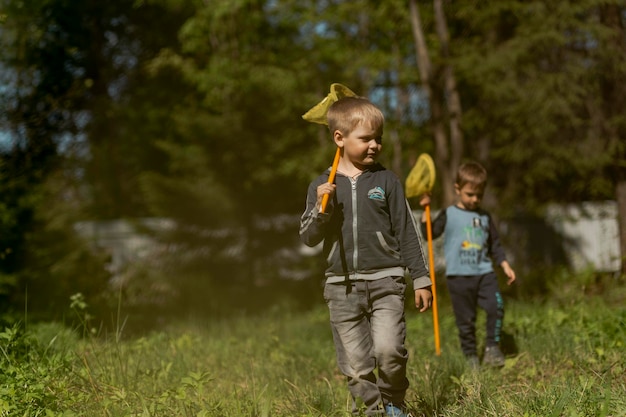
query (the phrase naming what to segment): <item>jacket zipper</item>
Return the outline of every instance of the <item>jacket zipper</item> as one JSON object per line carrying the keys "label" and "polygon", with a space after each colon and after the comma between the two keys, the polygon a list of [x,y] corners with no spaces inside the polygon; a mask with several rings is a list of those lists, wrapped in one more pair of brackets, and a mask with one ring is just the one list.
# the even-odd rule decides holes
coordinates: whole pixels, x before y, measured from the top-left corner
{"label": "jacket zipper", "polygon": [[352,199],[352,218],[353,240],[353,269],[356,277],[358,269],[358,232],[357,209],[357,185],[358,177],[354,179],[350,178],[351,185]]}

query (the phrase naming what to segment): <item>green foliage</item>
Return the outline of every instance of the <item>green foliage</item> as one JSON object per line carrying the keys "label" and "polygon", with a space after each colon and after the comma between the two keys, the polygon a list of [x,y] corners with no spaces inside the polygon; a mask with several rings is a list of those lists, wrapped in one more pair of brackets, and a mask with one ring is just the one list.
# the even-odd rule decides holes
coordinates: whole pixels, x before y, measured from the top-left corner
{"label": "green foliage", "polygon": [[[608,199],[615,195],[615,178],[605,174],[608,167],[616,167],[623,158],[622,151],[608,151],[614,142],[611,136],[599,133],[605,129],[600,102],[602,91],[598,75],[591,68],[601,68],[606,64],[598,57],[610,36],[620,36],[614,29],[610,29],[599,19],[604,1],[567,2],[510,1],[484,2],[479,6],[461,5],[452,15],[453,27],[464,36],[453,36],[455,58],[454,64],[460,79],[464,111],[464,128],[475,147],[469,156],[486,160],[490,172],[498,173],[492,182],[501,203],[509,208],[500,211],[512,213],[522,209],[539,210],[545,201],[572,201]],[[479,152],[486,146],[490,150],[487,158]],[[624,53],[615,51],[614,60]]]}
{"label": "green foliage", "polygon": [[[403,178],[419,153],[435,149],[428,126],[429,110],[419,86],[407,3],[399,0],[379,1],[220,0],[211,2],[166,0],[111,1],[90,3],[62,0],[5,0],[0,3],[0,31],[6,44],[0,52],[0,295],[3,308],[22,311],[27,303],[32,314],[49,313],[63,317],[67,296],[80,292],[104,305],[114,304],[104,257],[73,236],[72,227],[79,220],[155,217],[174,219],[180,230],[157,238],[174,250],[153,263],[131,266],[134,281],[122,289],[135,300],[200,298],[202,281],[228,281],[236,285],[279,280],[279,270],[286,265],[281,249],[296,246],[296,223],[289,224],[292,239],[266,234],[259,221],[281,213],[301,213],[306,184],[330,164],[334,148],[325,129],[302,121],[301,115],[324,96],[331,82],[341,82],[376,102],[387,115],[382,162]],[[420,8],[435,66],[453,65],[463,105],[463,130],[468,142],[466,155],[486,163],[502,217],[533,210],[538,215],[546,202],[615,198],[615,185],[625,180],[624,87],[623,2],[615,0],[551,1],[500,0],[475,2],[445,2],[450,34],[450,61],[440,54],[431,5],[421,1]]]}
{"label": "green foliage", "polygon": [[[7,415],[50,416],[76,416],[77,414],[64,410],[66,406],[62,401],[67,400],[66,393],[69,388],[72,353],[69,348],[75,345],[76,339],[61,326],[48,325],[34,329],[33,332],[26,332],[19,324],[6,328],[0,333],[0,354],[0,413]],[[48,334],[55,331],[59,331],[49,340],[45,340],[44,334]]]}
{"label": "green foliage", "polygon": [[36,231],[26,233],[24,237],[27,250],[21,255],[24,263],[16,273],[16,287],[11,293],[10,299],[12,304],[19,307],[13,313],[19,317],[26,311],[30,320],[36,321],[43,318],[61,320],[71,311],[67,309],[67,301],[74,293],[81,292],[94,302],[97,310],[107,307],[107,302],[99,297],[106,288],[109,273],[104,267],[107,261],[106,255],[95,251],[75,233],[73,222],[79,215],[75,207],[64,200],[55,200],[50,196],[71,193],[72,189],[66,186],[67,182],[60,174],[49,177],[43,186],[37,190],[38,201],[33,205],[35,209],[32,218],[33,227]]}
{"label": "green foliage", "polygon": [[[62,315],[65,298],[78,290],[90,295],[100,291],[108,276],[103,266],[103,254],[95,254],[73,233],[73,223],[87,216],[91,218],[145,214],[145,203],[137,198],[135,168],[146,169],[140,161],[159,162],[142,137],[140,141],[118,121],[136,94],[127,94],[124,87],[142,79],[138,62],[145,60],[152,48],[160,49],[171,40],[166,30],[171,23],[177,30],[175,17],[187,14],[181,2],[167,14],[157,6],[134,7],[132,2],[109,2],[98,5],[67,1],[41,1],[25,2],[5,1],[0,4],[3,38],[7,43],[1,54],[2,98],[0,173],[2,202],[0,208],[0,286],[3,300],[2,309],[23,310],[29,301],[31,314]],[[153,29],[158,17],[163,17],[159,32]]]}

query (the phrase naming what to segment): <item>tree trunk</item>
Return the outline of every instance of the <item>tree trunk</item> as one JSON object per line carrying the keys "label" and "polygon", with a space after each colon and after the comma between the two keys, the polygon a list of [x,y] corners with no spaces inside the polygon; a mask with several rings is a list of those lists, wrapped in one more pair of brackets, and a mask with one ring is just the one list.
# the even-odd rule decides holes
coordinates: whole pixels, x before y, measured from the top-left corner
{"label": "tree trunk", "polygon": [[[403,150],[398,128],[399,122],[390,133],[390,138],[393,149],[391,168],[401,178],[403,174]],[[394,81],[388,76],[387,82],[396,92],[399,105],[395,106],[395,118],[398,122],[402,120],[403,109],[407,103],[407,95],[396,82],[394,86]],[[393,63],[394,71],[399,72],[402,60],[400,54],[400,49],[397,41],[394,41],[392,48]]]}
{"label": "tree trunk", "polygon": [[[431,117],[430,121],[435,141],[435,153],[434,160],[438,170],[438,175],[441,180],[443,192],[443,205],[450,205],[454,200],[454,184],[455,174],[463,153],[463,138],[461,128],[461,105],[452,68],[447,61],[443,69],[444,83],[443,89],[438,83],[438,77],[435,77],[425,39],[419,11],[416,0],[410,0],[410,16],[416,50],[417,64],[422,85],[427,94],[430,105]],[[441,0],[434,0],[437,31],[441,46],[443,59],[448,61],[449,51],[448,31]],[[450,130],[450,140],[445,127],[446,116],[444,109],[447,104],[447,114]],[[444,96],[448,99],[444,105]]]}
{"label": "tree trunk", "polygon": [[448,168],[448,157],[447,138],[442,119],[442,107],[437,95],[433,79],[432,66],[427,47],[416,0],[410,0],[410,16],[416,50],[417,64],[418,69],[422,86],[426,92],[430,106],[430,122],[434,137],[435,143],[435,152],[434,159],[436,167],[438,171],[437,175],[441,180],[444,195],[443,200],[444,205],[448,204],[453,193],[452,175]]}
{"label": "tree trunk", "polygon": [[457,89],[454,71],[450,62],[449,41],[449,36],[446,19],[443,9],[442,0],[434,0],[434,5],[437,33],[444,65],[443,70],[446,101],[447,105],[450,130],[450,151],[449,166],[451,171],[455,172],[460,164],[463,153],[464,143],[463,134],[461,128],[462,108],[459,94]]}
{"label": "tree trunk", "polygon": [[611,34],[607,42],[610,55],[604,57],[602,81],[603,108],[605,121],[604,132],[609,142],[607,148],[613,150],[613,179],[615,186],[615,196],[618,206],[618,223],[620,243],[621,270],[622,274],[626,274],[626,169],[623,165],[623,161],[626,160],[626,147],[622,144],[626,137],[626,123],[621,120],[626,112],[626,72],[623,68],[623,63],[626,58],[626,31],[624,27],[622,17],[625,9],[615,4],[608,4],[600,7],[600,21],[609,29]]}
{"label": "tree trunk", "polygon": [[626,275],[626,171],[623,176],[618,181],[616,187],[616,195],[618,214],[619,241],[620,243],[621,270],[622,276]]}

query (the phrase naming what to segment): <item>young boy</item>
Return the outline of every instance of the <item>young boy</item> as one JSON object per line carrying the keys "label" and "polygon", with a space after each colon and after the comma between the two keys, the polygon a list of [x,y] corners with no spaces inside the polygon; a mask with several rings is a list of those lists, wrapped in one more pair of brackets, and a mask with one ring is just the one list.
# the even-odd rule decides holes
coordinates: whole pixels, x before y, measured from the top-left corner
{"label": "young boy", "polygon": [[[494,221],[488,212],[480,208],[487,180],[487,173],[483,166],[475,162],[468,162],[459,167],[455,184],[457,203],[441,211],[432,224],[432,235],[434,239],[445,232],[444,245],[447,285],[456,320],[462,350],[472,368],[479,367],[475,330],[477,304],[486,312],[486,346],[483,359],[483,365],[499,367],[504,366],[505,358],[499,347],[500,336],[504,312],[502,299],[492,261],[501,267],[508,278],[507,284],[511,286],[516,277],[505,256]],[[426,195],[419,202],[423,206],[430,204],[430,197]],[[422,229],[425,234],[425,216],[422,216]]]}
{"label": "young boy", "polygon": [[[415,305],[422,312],[430,308],[432,298],[430,281],[416,224],[405,197],[402,185],[397,176],[375,162],[381,151],[384,118],[382,112],[367,99],[360,97],[344,97],[332,104],[327,113],[328,125],[334,141],[341,150],[335,184],[328,184],[329,169],[310,184],[300,226],[300,238],[307,246],[315,246],[324,240],[323,253],[328,263],[325,275],[324,297],[328,306],[338,366],[347,379],[348,387],[353,399],[352,412],[358,414],[357,399],[363,400],[365,415],[402,417],[406,415],[404,404],[405,394],[409,384],[406,374],[408,353],[405,347],[406,328],[404,310],[405,282],[405,269],[409,271],[415,290]],[[321,202],[325,193],[330,195],[325,212],[321,213]]]}

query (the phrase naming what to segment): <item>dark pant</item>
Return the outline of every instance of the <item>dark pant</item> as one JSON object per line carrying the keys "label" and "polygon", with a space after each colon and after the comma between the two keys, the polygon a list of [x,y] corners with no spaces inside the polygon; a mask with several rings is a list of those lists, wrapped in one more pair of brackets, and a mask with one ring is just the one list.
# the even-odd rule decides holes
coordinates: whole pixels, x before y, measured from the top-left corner
{"label": "dark pant", "polygon": [[477,355],[476,332],[477,305],[481,307],[486,313],[486,346],[494,346],[499,344],[504,311],[502,298],[495,273],[491,273],[479,276],[447,276],[447,284],[456,320],[462,351],[467,356]]}

